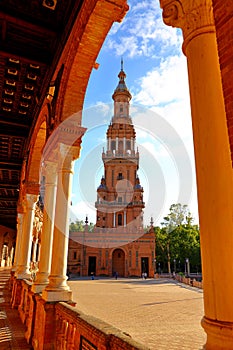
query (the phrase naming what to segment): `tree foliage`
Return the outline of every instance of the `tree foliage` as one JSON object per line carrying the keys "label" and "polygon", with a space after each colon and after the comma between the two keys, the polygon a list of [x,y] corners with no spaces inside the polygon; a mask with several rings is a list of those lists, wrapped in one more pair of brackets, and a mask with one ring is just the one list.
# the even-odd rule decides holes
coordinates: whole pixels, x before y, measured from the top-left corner
{"label": "tree foliage", "polygon": [[[78,218],[75,222],[71,222],[69,227],[69,231],[72,232],[83,232],[85,231],[85,227],[86,225],[83,220],[78,220]],[[93,223],[89,223],[88,226],[88,232],[92,232],[94,228],[94,224]]]}
{"label": "tree foliage", "polygon": [[155,227],[156,243],[156,255],[157,267],[165,272],[169,272],[170,273],[175,270],[177,272],[185,270],[185,262],[187,258],[189,259],[191,272],[200,272],[201,269],[199,227],[192,224],[193,219],[188,209],[187,205],[178,204],[180,203],[171,205],[168,215],[164,217],[164,221],[161,223],[162,227]]}

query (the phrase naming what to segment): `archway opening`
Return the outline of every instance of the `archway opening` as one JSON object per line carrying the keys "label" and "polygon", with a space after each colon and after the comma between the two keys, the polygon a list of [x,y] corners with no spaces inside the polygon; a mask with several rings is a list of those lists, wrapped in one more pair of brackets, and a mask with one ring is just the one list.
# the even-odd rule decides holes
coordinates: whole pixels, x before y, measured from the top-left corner
{"label": "archway opening", "polygon": [[114,276],[117,272],[118,276],[122,276],[121,277],[125,276],[125,252],[121,249],[116,249],[113,251],[112,258],[112,273]]}

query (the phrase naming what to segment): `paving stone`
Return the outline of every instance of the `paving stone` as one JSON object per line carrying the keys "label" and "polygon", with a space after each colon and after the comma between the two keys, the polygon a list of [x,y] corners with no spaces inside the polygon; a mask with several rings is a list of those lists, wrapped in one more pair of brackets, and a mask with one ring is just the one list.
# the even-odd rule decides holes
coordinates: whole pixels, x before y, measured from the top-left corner
{"label": "paving stone", "polygon": [[73,300],[77,302],[77,309],[85,313],[101,319],[109,323],[130,335],[131,337],[154,350],[183,350],[197,350],[202,349],[206,341],[206,335],[200,323],[204,313],[203,306],[203,294],[202,290],[181,284],[175,281],[168,279],[149,279],[145,280],[137,279],[97,279],[93,280],[87,279],[82,279],[68,281],[73,291]]}

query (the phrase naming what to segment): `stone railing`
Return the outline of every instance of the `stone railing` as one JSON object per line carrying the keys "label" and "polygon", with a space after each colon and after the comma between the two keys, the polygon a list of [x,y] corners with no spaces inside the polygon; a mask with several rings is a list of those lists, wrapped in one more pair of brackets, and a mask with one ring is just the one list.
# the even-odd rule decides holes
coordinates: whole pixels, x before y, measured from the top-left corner
{"label": "stone railing", "polygon": [[197,288],[203,289],[202,282],[195,280],[195,277],[193,278],[186,277],[178,275],[177,274],[175,279],[180,282],[185,284],[190,285]]}
{"label": "stone railing", "polygon": [[135,350],[148,350],[148,348],[134,341],[129,335],[125,334],[116,328],[94,317],[81,313],[74,307],[62,302],[61,302],[56,305],[56,350],[87,349],[93,350],[98,349],[105,350],[109,349],[114,350],[120,349]]}
{"label": "stone railing", "polygon": [[191,278],[189,277],[182,276],[178,274],[175,275],[175,279],[172,274],[165,273],[163,274],[159,274],[157,273],[155,277],[158,278],[171,278],[176,280],[182,283],[198,288],[203,289],[203,285],[202,282],[196,280],[195,277],[195,276]]}

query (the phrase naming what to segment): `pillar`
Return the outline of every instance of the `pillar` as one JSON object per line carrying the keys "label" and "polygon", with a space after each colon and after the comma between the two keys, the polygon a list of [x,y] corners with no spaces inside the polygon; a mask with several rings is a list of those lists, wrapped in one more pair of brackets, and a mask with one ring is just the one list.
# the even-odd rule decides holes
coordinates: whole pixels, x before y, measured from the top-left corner
{"label": "pillar", "polygon": [[36,279],[32,287],[32,291],[36,293],[40,293],[47,286],[49,282],[48,277],[50,273],[51,267],[52,250],[53,234],[54,225],[55,205],[56,201],[57,179],[57,164],[50,161],[45,161],[45,190],[44,203],[43,220],[43,224],[41,236],[41,243],[39,265],[39,270],[37,273]]}
{"label": "pillar", "polygon": [[38,199],[38,195],[32,194],[26,194],[26,200],[25,202],[26,206],[25,211],[23,218],[23,222],[22,233],[20,241],[20,251],[17,253],[18,265],[16,272],[16,277],[19,279],[30,278],[30,270],[29,272],[30,264],[30,259],[32,240],[33,223],[34,217],[35,206]]}
{"label": "pillar", "polygon": [[187,57],[190,93],[193,129],[196,169],[200,227],[204,296],[204,315],[202,325],[207,334],[206,349],[225,349],[229,350],[233,349],[233,306],[232,302],[233,284],[233,266],[232,262],[233,250],[233,220],[232,216],[233,200],[232,172],[230,151],[219,64],[216,39],[211,0],[198,0],[194,1],[186,0],[159,0],[163,11],[163,19],[166,24],[182,28],[184,40],[183,51]]}
{"label": "pillar", "polygon": [[58,150],[58,173],[57,192],[56,199],[55,218],[53,242],[52,255],[51,272],[49,276],[49,284],[42,293],[43,299],[49,302],[54,301],[68,301],[72,299],[72,293],[67,283],[67,275],[66,277],[67,267],[68,246],[69,240],[69,206],[71,198],[73,167],[73,161],[78,158],[80,147],[69,146],[61,143],[60,142]]}

